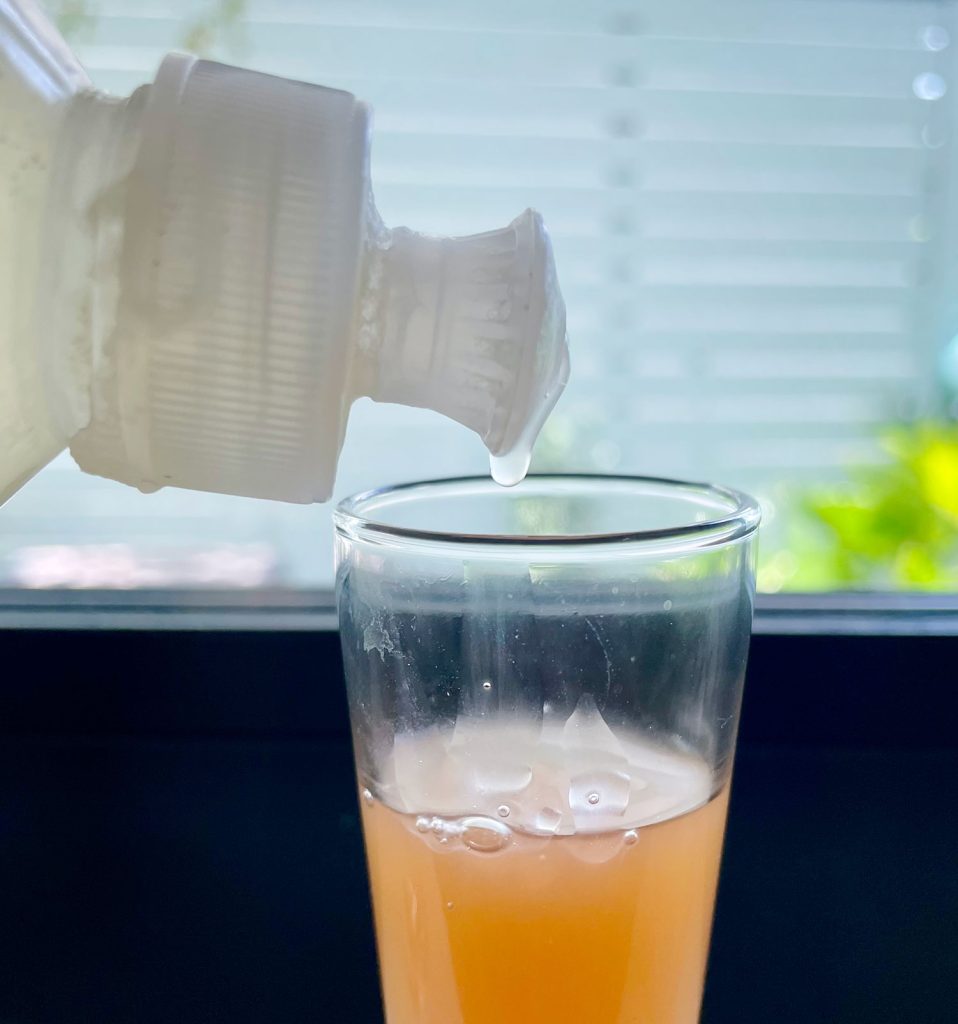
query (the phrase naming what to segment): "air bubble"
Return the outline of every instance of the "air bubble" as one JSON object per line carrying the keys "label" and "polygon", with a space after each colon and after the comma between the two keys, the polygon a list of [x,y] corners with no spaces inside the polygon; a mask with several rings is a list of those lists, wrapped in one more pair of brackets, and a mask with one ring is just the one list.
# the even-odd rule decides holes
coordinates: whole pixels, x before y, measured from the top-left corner
{"label": "air bubble", "polygon": [[510,813],[510,809],[508,805],[503,804],[498,806],[497,810],[497,814],[502,818],[507,818]]}
{"label": "air bubble", "polygon": [[448,901],[446,904],[447,909],[451,910],[454,908],[454,904],[452,901]]}
{"label": "air bubble", "polygon": [[590,771],[579,774],[570,780],[569,795],[569,804],[574,816],[588,818],[597,815],[623,815],[629,803],[631,785],[630,776],[621,771]]}
{"label": "air bubble", "polygon": [[671,600],[667,600],[663,602],[663,609],[668,612],[672,610],[673,606],[673,602]]}
{"label": "air bubble", "polygon": [[491,681],[487,680],[481,684],[482,688],[486,693],[492,690],[492,685]]}
{"label": "air bubble", "polygon": [[416,820],[415,826],[417,831],[421,833],[427,833],[430,829],[430,819],[421,815]]}
{"label": "air bubble", "polygon": [[367,806],[371,806],[373,803],[373,796],[371,792],[367,787],[362,790],[362,797],[363,801]]}
{"label": "air bubble", "polygon": [[480,817],[465,818],[461,823],[461,837],[465,845],[478,852],[495,852],[502,849],[508,841],[511,834],[508,828],[500,822],[490,818]]}
{"label": "air bubble", "polygon": [[446,828],[445,822],[440,817],[432,817],[430,824],[430,828],[434,835],[440,836],[443,834]]}
{"label": "air bubble", "polygon": [[633,845],[637,842],[639,837],[637,830],[631,829],[624,833],[624,843],[627,845]]}

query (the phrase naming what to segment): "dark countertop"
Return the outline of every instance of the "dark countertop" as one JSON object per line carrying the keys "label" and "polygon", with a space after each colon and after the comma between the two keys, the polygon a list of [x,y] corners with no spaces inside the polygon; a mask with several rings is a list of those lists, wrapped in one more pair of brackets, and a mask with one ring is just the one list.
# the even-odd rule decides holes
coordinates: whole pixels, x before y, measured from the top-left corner
{"label": "dark countertop", "polygon": [[[348,746],[343,738],[259,738],[5,737],[0,759],[0,1024],[299,1024],[311,1021],[370,1024],[381,1020],[364,867]],[[918,1024],[954,1022],[954,978],[958,954],[958,750],[745,744],[738,760],[704,1016],[704,1024]]]}

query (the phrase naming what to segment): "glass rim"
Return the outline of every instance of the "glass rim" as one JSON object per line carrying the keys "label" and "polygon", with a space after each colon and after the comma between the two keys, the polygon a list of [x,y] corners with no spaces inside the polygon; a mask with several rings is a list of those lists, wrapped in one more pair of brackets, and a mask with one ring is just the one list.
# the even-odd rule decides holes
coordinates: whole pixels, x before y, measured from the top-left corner
{"label": "glass rim", "polygon": [[610,544],[636,544],[678,541],[690,548],[727,544],[754,534],[761,520],[761,509],[757,500],[745,492],[721,485],[642,475],[571,473],[530,473],[523,482],[578,483],[588,487],[631,485],[651,485],[690,496],[698,494],[728,505],[727,511],[696,522],[660,528],[565,534],[474,533],[402,526],[376,520],[374,504],[393,495],[419,497],[449,487],[486,486],[494,493],[501,491],[504,498],[522,488],[522,482],[514,488],[503,488],[487,476],[476,475],[417,481],[371,489],[351,495],[339,502],[332,513],[336,531],[351,536],[375,535],[445,545],[478,545],[491,548],[542,547],[592,547]]}

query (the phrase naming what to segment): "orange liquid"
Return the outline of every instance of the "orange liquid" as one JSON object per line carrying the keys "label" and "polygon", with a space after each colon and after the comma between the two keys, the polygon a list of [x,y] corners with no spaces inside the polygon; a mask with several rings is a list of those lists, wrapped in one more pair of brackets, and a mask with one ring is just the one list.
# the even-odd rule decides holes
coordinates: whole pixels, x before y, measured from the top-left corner
{"label": "orange liquid", "polygon": [[387,1024],[694,1024],[698,1021],[728,798],[727,788],[696,809],[627,831],[541,836],[513,830],[503,848],[487,853],[418,829],[416,816],[397,812],[365,795],[363,816]]}

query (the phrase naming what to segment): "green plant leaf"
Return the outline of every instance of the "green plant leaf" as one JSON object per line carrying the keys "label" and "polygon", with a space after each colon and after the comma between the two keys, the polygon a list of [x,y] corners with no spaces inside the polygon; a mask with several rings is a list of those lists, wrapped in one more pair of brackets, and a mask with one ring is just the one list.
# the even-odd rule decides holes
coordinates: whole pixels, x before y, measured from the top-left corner
{"label": "green plant leaf", "polygon": [[[840,587],[940,590],[958,587],[958,425],[949,421],[928,420],[884,427],[877,438],[888,459],[883,465],[850,467],[845,483],[835,487],[794,489],[778,503],[790,520],[781,545],[763,551],[758,578],[772,589],[832,589]],[[782,551],[792,556],[782,561]]]}

